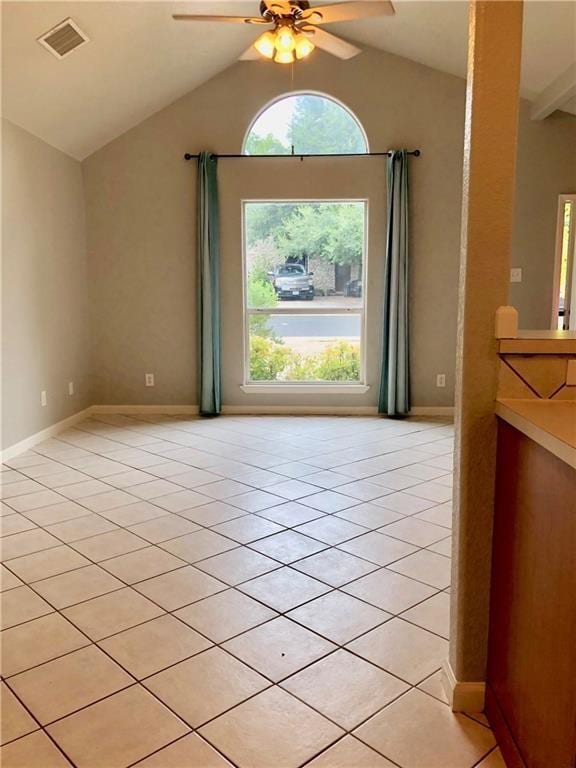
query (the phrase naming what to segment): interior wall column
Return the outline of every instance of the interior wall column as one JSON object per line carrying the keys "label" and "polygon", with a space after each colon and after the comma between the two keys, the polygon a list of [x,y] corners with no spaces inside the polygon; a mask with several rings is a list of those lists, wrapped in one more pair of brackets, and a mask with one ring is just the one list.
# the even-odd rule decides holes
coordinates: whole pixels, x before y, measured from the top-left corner
{"label": "interior wall column", "polygon": [[497,343],[494,334],[495,310],[507,303],[510,263],[517,134],[520,67],[522,40],[522,0],[470,0],[469,43],[465,130],[456,392],[456,453],[450,663],[456,682],[481,682],[485,680],[489,604],[490,570],[496,447],[496,418],[494,412],[498,373]]}

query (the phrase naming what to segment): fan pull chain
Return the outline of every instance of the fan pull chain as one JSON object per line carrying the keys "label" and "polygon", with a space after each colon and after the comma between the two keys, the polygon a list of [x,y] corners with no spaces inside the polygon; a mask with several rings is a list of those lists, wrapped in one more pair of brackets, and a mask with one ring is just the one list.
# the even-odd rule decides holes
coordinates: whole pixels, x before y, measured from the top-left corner
{"label": "fan pull chain", "polygon": [[[294,92],[294,61],[292,61],[290,65],[290,92]],[[294,155],[295,153],[295,149],[293,143],[291,146],[291,154]]]}

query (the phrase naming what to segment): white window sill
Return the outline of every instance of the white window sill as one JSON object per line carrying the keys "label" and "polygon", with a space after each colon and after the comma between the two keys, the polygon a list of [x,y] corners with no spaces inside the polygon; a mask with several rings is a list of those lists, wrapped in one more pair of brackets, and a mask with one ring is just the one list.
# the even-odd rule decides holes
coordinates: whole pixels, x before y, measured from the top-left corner
{"label": "white window sill", "polygon": [[370,386],[362,384],[329,384],[325,383],[313,384],[285,383],[268,383],[256,384],[249,384],[241,385],[241,390],[247,394],[342,394],[361,395],[369,391]]}

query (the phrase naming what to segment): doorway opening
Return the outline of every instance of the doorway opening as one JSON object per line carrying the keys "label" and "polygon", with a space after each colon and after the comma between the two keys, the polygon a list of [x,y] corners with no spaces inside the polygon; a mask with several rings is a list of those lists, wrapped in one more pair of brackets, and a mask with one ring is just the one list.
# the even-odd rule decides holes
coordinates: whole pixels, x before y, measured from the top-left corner
{"label": "doorway opening", "polygon": [[552,317],[552,330],[576,330],[576,270],[574,270],[576,245],[576,195],[561,195],[559,199],[554,288],[554,293]]}

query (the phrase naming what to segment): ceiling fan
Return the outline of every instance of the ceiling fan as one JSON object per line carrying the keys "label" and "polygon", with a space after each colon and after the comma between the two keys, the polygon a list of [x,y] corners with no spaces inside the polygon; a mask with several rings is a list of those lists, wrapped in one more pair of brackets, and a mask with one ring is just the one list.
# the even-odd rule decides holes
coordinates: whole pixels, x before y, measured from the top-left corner
{"label": "ceiling fan", "polygon": [[309,0],[261,0],[260,5],[260,17],[250,17],[215,15],[199,15],[177,14],[173,15],[174,20],[243,23],[257,25],[269,25],[273,27],[260,35],[252,46],[241,56],[240,60],[258,59],[260,55],[279,63],[290,64],[296,59],[304,59],[317,47],[341,59],[349,59],[361,52],[359,48],[320,28],[319,25],[385,15],[394,15],[394,8],[390,0],[354,0],[311,8]]}

